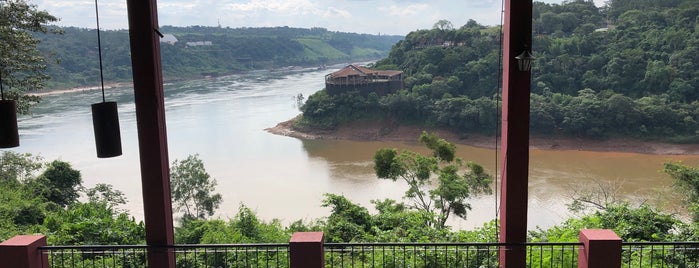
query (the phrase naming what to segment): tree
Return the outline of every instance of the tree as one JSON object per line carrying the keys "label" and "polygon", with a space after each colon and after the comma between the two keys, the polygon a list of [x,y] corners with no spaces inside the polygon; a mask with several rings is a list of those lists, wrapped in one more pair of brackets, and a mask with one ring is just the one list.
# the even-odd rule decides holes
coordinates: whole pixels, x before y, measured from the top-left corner
{"label": "tree", "polygon": [[[408,150],[398,154],[396,149],[383,148],[377,151],[374,157],[375,173],[381,179],[402,180],[409,185],[404,197],[413,200],[413,207],[431,217],[426,224],[440,229],[445,228],[446,222],[452,213],[457,216],[466,219],[467,211],[471,209],[468,199],[473,195],[491,192],[490,186],[491,178],[480,165],[470,162],[465,164],[462,160],[455,157],[455,145],[435,135],[423,132],[418,140],[434,152],[432,156],[425,156]],[[432,177],[437,175],[437,181],[433,189],[428,189]],[[458,174],[464,167],[466,171],[462,175]]]}
{"label": "tree", "polygon": [[41,196],[46,200],[54,203],[62,207],[65,207],[77,201],[82,181],[80,171],[73,169],[69,163],[58,160],[54,160],[53,162],[49,163],[43,173],[37,178],[28,182],[27,185],[37,194]]}
{"label": "tree", "polygon": [[123,212],[118,212],[105,203],[91,203],[75,203],[65,210],[59,210],[46,218],[43,225],[48,232],[49,244],[56,245],[110,245],[114,244],[123,245],[143,244],[145,240],[145,227],[143,222],[136,222],[134,218]]}
{"label": "tree", "polygon": [[184,212],[184,218],[197,218],[202,219],[207,216],[211,216],[221,203],[222,199],[220,194],[214,193],[216,182],[206,171],[202,160],[196,154],[188,156],[185,160],[181,161],[175,160],[171,167],[171,179],[172,197],[178,211]]}
{"label": "tree", "polygon": [[42,167],[42,158],[38,156],[32,156],[31,154],[27,153],[22,154],[10,151],[4,151],[0,157],[0,182],[7,183],[15,182],[16,183],[23,182],[30,177]]}
{"label": "tree", "polygon": [[18,111],[27,112],[31,104],[38,101],[39,97],[23,95],[22,93],[29,90],[40,90],[49,78],[44,72],[47,66],[47,59],[37,48],[39,41],[31,34],[36,32],[45,33],[49,32],[58,33],[55,29],[48,28],[45,24],[59,20],[45,11],[38,11],[36,5],[29,4],[24,0],[8,0],[0,2],[0,40],[4,40],[0,44],[0,75],[2,82],[6,87],[6,98],[18,100]]}
{"label": "tree", "polygon": [[96,187],[86,189],[85,192],[89,202],[94,203],[103,203],[113,207],[120,205],[126,204],[127,200],[123,192],[119,190],[113,189],[113,186],[109,184],[99,183],[94,186]]}
{"label": "tree", "polygon": [[433,25],[433,29],[436,29],[444,31],[450,31],[454,29],[452,22],[448,21],[450,20],[443,19],[441,20],[440,20]]}
{"label": "tree", "polygon": [[572,196],[571,194],[572,202],[566,205],[571,212],[583,212],[589,209],[598,210],[605,210],[612,206],[622,204],[625,202],[619,196],[619,192],[622,187],[621,181],[605,182],[593,180],[593,183],[587,182],[581,183],[572,187],[571,186]]}
{"label": "tree", "polygon": [[671,176],[674,180],[675,185],[679,190],[685,194],[686,200],[686,205],[691,213],[692,213],[694,222],[699,222],[699,169],[687,166],[679,162],[668,162],[664,164],[663,171]]}
{"label": "tree", "polygon": [[329,235],[328,240],[331,242],[353,242],[360,241],[367,237],[366,233],[370,232],[373,225],[370,214],[367,209],[350,201],[345,197],[341,195],[329,194],[327,192],[321,206],[331,208],[331,214],[328,218],[327,222],[326,231]]}

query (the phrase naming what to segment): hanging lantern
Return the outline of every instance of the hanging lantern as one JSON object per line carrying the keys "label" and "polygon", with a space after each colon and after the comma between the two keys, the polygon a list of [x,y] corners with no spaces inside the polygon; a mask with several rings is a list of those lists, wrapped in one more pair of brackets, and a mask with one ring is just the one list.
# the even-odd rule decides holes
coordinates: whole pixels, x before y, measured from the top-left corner
{"label": "hanging lantern", "polygon": [[0,148],[11,148],[19,146],[19,137],[18,130],[17,117],[16,110],[17,112],[16,104],[14,100],[0,100]]}
{"label": "hanging lantern", "polygon": [[102,99],[101,103],[92,104],[91,108],[92,110],[93,127],[95,136],[96,149],[98,158],[108,158],[122,155],[121,141],[117,106],[117,102],[106,102],[105,99],[104,84],[102,60],[101,47],[101,42],[98,11],[97,0],[95,0],[95,5],[97,25],[98,48],[99,54],[100,76]]}
{"label": "hanging lantern", "polygon": [[108,158],[122,155],[122,150],[118,114],[116,102],[102,102],[102,103],[91,104],[94,133],[95,137],[96,149],[98,158]]}

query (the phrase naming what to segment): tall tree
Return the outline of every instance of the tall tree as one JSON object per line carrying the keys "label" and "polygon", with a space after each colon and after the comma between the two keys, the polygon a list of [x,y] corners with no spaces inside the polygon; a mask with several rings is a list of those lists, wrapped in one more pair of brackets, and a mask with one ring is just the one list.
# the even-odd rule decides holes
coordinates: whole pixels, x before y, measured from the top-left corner
{"label": "tall tree", "polygon": [[6,0],[0,2],[0,51],[0,75],[6,90],[6,98],[18,100],[18,110],[26,113],[32,103],[38,102],[39,97],[23,95],[23,92],[42,89],[49,77],[43,73],[47,66],[47,58],[37,50],[38,40],[31,33],[46,33],[50,32],[57,33],[61,31],[47,27],[48,23],[59,20],[45,11],[39,11],[36,5],[29,4],[26,0]]}
{"label": "tall tree", "polygon": [[[434,152],[432,156],[427,156],[411,151],[405,151],[399,154],[395,149],[384,148],[377,151],[374,157],[375,170],[376,174],[380,179],[402,180],[409,186],[404,196],[412,200],[414,208],[431,216],[428,225],[438,228],[445,228],[447,220],[452,214],[465,219],[467,215],[467,211],[471,209],[468,199],[473,195],[491,192],[490,183],[492,179],[479,164],[469,162],[465,164],[462,160],[455,157],[455,145],[435,135],[423,132],[418,140]],[[436,183],[430,183],[434,176],[438,177]],[[431,184],[436,186],[429,190]],[[463,173],[458,173],[466,169]]]}
{"label": "tall tree", "polygon": [[80,171],[73,169],[70,163],[58,160],[54,160],[53,162],[47,164],[43,173],[38,177],[28,182],[27,185],[37,194],[41,196],[46,200],[63,207],[67,206],[76,202],[80,194],[79,193],[82,181]]}
{"label": "tall tree", "polygon": [[206,171],[203,162],[197,154],[188,156],[185,160],[180,161],[175,160],[170,168],[171,178],[172,198],[178,210],[184,212],[184,218],[196,218],[203,219],[207,216],[211,216],[219,206],[222,200],[221,194],[214,193],[216,182]]}

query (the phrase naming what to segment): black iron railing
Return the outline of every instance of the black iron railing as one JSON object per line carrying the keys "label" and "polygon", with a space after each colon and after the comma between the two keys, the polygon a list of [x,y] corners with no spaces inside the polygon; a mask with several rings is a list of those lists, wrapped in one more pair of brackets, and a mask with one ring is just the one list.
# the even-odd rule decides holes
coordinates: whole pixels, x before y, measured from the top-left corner
{"label": "black iron railing", "polygon": [[95,245],[93,246],[51,246],[39,248],[43,254],[48,255],[49,268],[58,267],[146,267],[146,252],[147,246],[143,245]]}
{"label": "black iron railing", "polygon": [[325,247],[325,262],[327,268],[340,267],[497,267],[498,261],[498,253],[501,245],[497,243],[327,243]]}
{"label": "black iron railing", "polygon": [[[527,267],[534,268],[555,268],[577,267],[579,250],[582,243],[537,243],[515,244],[493,243],[326,243],[324,247],[326,267],[459,267],[498,267],[500,251],[520,247],[525,247],[527,258]],[[290,267],[289,243],[282,244],[233,244],[211,245],[178,245],[154,249],[158,250],[166,250],[174,253],[177,267]],[[40,248],[41,252],[47,255],[50,268],[73,267],[87,268],[112,267],[123,267],[128,268],[147,267],[147,256],[148,246],[143,245],[127,246],[49,246]],[[699,242],[625,242],[622,246],[622,267],[674,267],[678,268],[699,267]]]}
{"label": "black iron railing", "polygon": [[568,267],[573,268],[578,266],[578,255],[579,251],[583,244],[578,242],[571,243],[527,243],[525,244],[527,252],[527,267],[534,268],[554,267],[561,268],[566,268]]}
{"label": "black iron railing", "polygon": [[522,247],[526,250],[528,267],[577,267],[577,259],[580,243],[537,243],[515,244],[493,243],[327,243],[325,247],[325,259],[326,267],[454,267],[499,267],[499,255],[501,250],[508,250],[514,247]]}
{"label": "black iron railing", "polygon": [[673,267],[682,268],[699,267],[699,242],[622,242],[622,267]]}
{"label": "black iron railing", "polygon": [[[158,250],[165,250],[174,252],[176,267],[289,267],[289,244],[222,244],[218,245],[176,245],[169,247],[154,248]],[[39,248],[43,253],[48,255],[49,268],[76,267],[84,268],[121,267],[127,268],[148,267],[146,258],[148,247],[144,245],[130,246],[123,246],[116,245],[112,246],[51,246]]]}

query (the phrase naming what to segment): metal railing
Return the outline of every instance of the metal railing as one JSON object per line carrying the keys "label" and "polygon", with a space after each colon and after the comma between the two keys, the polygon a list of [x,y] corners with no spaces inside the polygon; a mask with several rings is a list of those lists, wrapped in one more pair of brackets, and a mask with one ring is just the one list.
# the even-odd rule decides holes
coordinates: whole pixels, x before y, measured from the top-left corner
{"label": "metal railing", "polygon": [[699,242],[622,242],[622,267],[671,267],[682,268],[699,267]]}
{"label": "metal railing", "polygon": [[[515,244],[493,243],[326,243],[324,247],[326,267],[412,267],[498,267],[500,251],[520,247],[525,247],[528,268],[556,268],[577,267],[579,250],[582,244],[577,243],[535,243]],[[210,245],[177,245],[157,249],[167,250],[175,254],[176,267],[290,267],[289,243],[281,244],[232,244]],[[110,267],[122,267],[126,268],[147,267],[147,256],[148,246],[142,245],[121,246],[117,245],[102,246],[48,246],[39,248],[43,254],[48,255],[49,268],[74,267],[87,268]],[[699,267],[699,242],[623,242],[622,247],[622,267],[667,267],[680,268]]]}
{"label": "metal railing", "polygon": [[527,267],[536,268],[552,267],[561,268],[571,267],[570,268],[578,267],[578,253],[583,244],[578,242],[566,243],[545,243],[526,243],[525,245],[527,249]]}
{"label": "metal railing", "polygon": [[528,267],[577,267],[577,257],[580,243],[537,243],[515,244],[493,243],[327,243],[325,247],[325,259],[326,267],[433,267],[499,267],[499,255],[501,250],[508,250],[513,247],[522,247],[526,250]]}
{"label": "metal railing", "polygon": [[[174,252],[176,267],[266,267],[289,267],[289,244],[231,244],[209,245],[176,245],[169,247],[156,248]],[[147,254],[148,246],[143,245],[129,246],[112,245],[114,246],[49,246],[40,248],[43,254],[47,254],[50,268],[74,267],[87,268],[116,267],[133,268],[147,267]]]}

